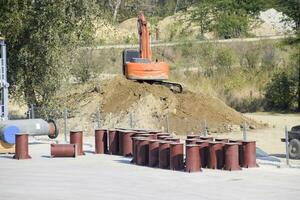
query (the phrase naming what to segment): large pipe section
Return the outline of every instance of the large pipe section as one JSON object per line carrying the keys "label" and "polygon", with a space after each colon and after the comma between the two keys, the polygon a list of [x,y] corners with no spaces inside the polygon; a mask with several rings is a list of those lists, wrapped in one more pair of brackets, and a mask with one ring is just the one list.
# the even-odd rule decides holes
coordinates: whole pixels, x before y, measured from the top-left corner
{"label": "large pipe section", "polygon": [[59,133],[59,131],[55,121],[51,120],[48,121],[48,122],[42,119],[24,119],[22,120],[8,120],[0,121],[0,139],[7,143],[11,144],[15,144],[15,135],[19,133],[25,133],[31,136],[35,136],[48,135],[49,138],[53,139],[57,137]]}

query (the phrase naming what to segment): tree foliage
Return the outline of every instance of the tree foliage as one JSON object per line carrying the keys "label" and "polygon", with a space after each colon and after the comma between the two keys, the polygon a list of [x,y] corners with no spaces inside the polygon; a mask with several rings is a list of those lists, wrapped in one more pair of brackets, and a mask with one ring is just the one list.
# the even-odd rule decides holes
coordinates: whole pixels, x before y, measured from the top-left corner
{"label": "tree foliage", "polygon": [[289,110],[293,109],[293,105],[296,99],[296,92],[295,83],[293,80],[293,76],[285,71],[281,71],[281,72],[275,74],[269,83],[267,84],[265,98],[266,96],[267,104],[267,108],[271,109],[280,110]]}
{"label": "tree foliage", "polygon": [[1,1],[0,8],[0,30],[2,35],[5,36],[8,44],[8,50],[9,68],[8,75],[11,86],[10,91],[16,96],[22,96],[28,104],[32,104],[39,105],[48,103],[55,92],[59,87],[67,71],[65,63],[64,55],[69,52],[82,41],[86,41],[91,38],[93,31],[93,19],[94,15],[93,11],[95,7],[94,1],[74,0],[63,0],[51,1],[37,0],[33,1],[29,0],[23,1],[12,0],[8,1]]}

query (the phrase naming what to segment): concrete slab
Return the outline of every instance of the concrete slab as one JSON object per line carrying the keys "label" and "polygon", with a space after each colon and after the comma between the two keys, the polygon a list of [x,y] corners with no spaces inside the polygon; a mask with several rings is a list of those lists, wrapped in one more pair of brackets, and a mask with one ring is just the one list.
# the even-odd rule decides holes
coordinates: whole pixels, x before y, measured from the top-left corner
{"label": "concrete slab", "polygon": [[246,169],[234,172],[204,169],[202,173],[188,173],[137,166],[130,164],[130,159],[118,156],[104,155],[96,155],[92,153],[94,149],[92,139],[88,139],[84,148],[86,151],[86,156],[82,156],[75,158],[50,158],[50,144],[31,144],[29,149],[32,160],[13,160],[11,155],[0,155],[0,199],[8,200],[42,200],[46,199],[57,200],[63,200],[67,199],[78,200],[82,200],[107,199],[111,200],[124,199],[138,200],[143,199],[147,200],[180,199],[198,200],[203,199],[209,200],[226,199],[230,200],[235,199],[239,200],[243,199],[268,200],[295,198],[300,196],[300,169],[280,168],[272,166],[261,166],[260,168]]}

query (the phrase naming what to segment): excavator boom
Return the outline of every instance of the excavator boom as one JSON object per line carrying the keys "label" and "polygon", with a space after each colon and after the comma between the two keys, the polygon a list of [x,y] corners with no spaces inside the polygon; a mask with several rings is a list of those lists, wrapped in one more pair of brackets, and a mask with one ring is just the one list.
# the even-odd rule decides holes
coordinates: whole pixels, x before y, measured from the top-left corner
{"label": "excavator boom", "polygon": [[140,57],[148,60],[151,61],[152,57],[152,55],[150,43],[151,43],[150,38],[150,33],[148,29],[147,22],[143,13],[144,12],[140,12],[138,18],[138,29],[140,45],[139,49],[140,53]]}

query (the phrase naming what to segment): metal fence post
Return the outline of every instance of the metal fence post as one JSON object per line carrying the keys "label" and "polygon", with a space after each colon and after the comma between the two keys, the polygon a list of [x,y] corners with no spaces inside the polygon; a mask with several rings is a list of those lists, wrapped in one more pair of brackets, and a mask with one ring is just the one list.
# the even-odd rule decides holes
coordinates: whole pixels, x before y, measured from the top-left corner
{"label": "metal fence post", "polygon": [[96,118],[97,122],[97,128],[100,128],[101,124],[100,123],[100,111],[101,110],[97,109],[96,116],[97,120]]}
{"label": "metal fence post", "polygon": [[246,141],[247,139],[247,133],[246,126],[246,122],[244,122],[243,127],[243,140]]}
{"label": "metal fence post", "polygon": [[288,129],[286,125],[285,128],[285,141],[286,155],[286,163],[288,167],[290,165],[289,160],[289,149],[288,144],[289,146],[288,135]]}
{"label": "metal fence post", "polygon": [[129,120],[130,125],[129,123],[131,129],[132,127],[133,129],[133,114],[131,112],[130,114],[129,118],[130,116],[130,122]]}
{"label": "metal fence post", "polygon": [[169,133],[169,129],[170,131],[169,126],[169,122],[168,113],[166,116],[166,128],[167,128],[166,132]]}
{"label": "metal fence post", "polygon": [[208,121],[204,120],[204,136],[206,137],[208,135],[207,130],[207,122]]}
{"label": "metal fence post", "polygon": [[68,111],[65,107],[64,112],[64,139],[66,143],[67,141],[67,121],[68,115]]}
{"label": "metal fence post", "polygon": [[34,119],[35,117],[34,105],[32,103],[30,106],[31,115],[31,119]]}

